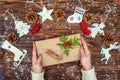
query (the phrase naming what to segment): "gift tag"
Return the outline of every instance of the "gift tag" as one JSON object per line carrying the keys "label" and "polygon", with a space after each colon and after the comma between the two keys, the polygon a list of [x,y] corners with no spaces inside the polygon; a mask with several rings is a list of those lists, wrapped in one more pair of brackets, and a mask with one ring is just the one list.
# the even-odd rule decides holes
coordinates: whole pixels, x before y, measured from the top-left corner
{"label": "gift tag", "polygon": [[76,7],[73,15],[71,15],[67,18],[67,22],[70,23],[81,23],[83,19],[83,16],[86,11],[86,10],[80,7]]}
{"label": "gift tag", "polygon": [[24,50],[22,51],[17,48],[11,44],[6,40],[2,43],[2,48],[10,51],[13,52],[14,56],[15,54],[14,58],[14,62],[15,60],[14,65],[14,66],[18,66],[21,62],[27,53],[27,50]]}

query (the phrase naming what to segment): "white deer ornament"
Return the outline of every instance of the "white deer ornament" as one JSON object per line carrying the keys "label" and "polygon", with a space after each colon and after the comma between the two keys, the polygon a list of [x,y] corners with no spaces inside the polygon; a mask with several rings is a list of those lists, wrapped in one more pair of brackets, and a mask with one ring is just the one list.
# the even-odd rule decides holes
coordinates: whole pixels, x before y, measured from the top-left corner
{"label": "white deer ornament", "polygon": [[103,48],[102,46],[101,53],[102,54],[106,56],[100,60],[102,61],[106,59],[105,65],[106,64],[108,64],[108,61],[111,56],[109,52],[110,50],[114,49],[118,49],[120,45],[116,45],[119,43],[117,42],[113,43],[115,44],[110,44],[110,47],[108,48]]}

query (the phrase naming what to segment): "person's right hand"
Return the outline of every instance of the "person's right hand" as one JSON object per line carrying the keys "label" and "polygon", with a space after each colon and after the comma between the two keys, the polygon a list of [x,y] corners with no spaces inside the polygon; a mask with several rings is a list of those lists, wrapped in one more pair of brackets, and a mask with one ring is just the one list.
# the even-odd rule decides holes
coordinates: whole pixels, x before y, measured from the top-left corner
{"label": "person's right hand", "polygon": [[38,55],[36,46],[35,42],[33,42],[33,46],[32,55],[32,71],[36,73],[40,73],[44,70],[42,69],[43,67],[41,64],[42,56],[40,55]]}
{"label": "person's right hand", "polygon": [[90,52],[87,46],[87,44],[83,38],[81,36],[81,42],[82,46],[80,48],[80,61],[82,66],[84,70],[88,70],[92,69],[91,58]]}

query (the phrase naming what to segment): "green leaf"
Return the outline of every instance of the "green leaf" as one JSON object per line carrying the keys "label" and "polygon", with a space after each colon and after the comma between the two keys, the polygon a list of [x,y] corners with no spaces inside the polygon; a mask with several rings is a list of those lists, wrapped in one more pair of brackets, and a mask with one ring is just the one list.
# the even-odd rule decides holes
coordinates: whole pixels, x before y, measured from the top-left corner
{"label": "green leaf", "polygon": [[68,46],[65,46],[65,49],[70,49],[72,47]]}
{"label": "green leaf", "polygon": [[65,49],[64,52],[65,55],[68,56],[70,51],[69,49]]}
{"label": "green leaf", "polygon": [[61,43],[57,43],[59,44],[55,44],[58,45],[61,49],[65,49],[65,46]]}
{"label": "green leaf", "polygon": [[[71,49],[74,49],[75,46],[79,46],[80,44],[80,39],[78,37],[70,38],[68,40],[68,37],[64,35],[59,38],[61,42],[57,44],[55,45],[57,45],[62,49],[64,54],[68,56]],[[72,43],[72,46],[64,46],[63,43],[68,41]]]}
{"label": "green leaf", "polygon": [[68,37],[66,36],[61,36],[60,39],[61,42],[64,42],[68,40]]}
{"label": "green leaf", "polygon": [[68,41],[72,43],[72,42],[73,41],[71,37]]}
{"label": "green leaf", "polygon": [[74,37],[72,44],[73,46],[77,46],[80,45],[80,40],[79,42],[80,39],[76,37]]}

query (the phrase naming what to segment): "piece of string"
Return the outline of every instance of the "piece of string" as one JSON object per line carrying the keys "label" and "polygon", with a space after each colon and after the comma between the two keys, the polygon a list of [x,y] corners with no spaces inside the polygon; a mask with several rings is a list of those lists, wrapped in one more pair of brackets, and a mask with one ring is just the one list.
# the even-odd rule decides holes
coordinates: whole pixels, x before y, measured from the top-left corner
{"label": "piece of string", "polygon": [[93,0],[92,1],[92,3],[90,4],[88,9],[86,10],[89,11],[92,5],[97,3]]}
{"label": "piece of string", "polygon": [[13,10],[11,10],[12,12],[11,14],[10,9],[7,9],[3,14],[3,16],[5,16],[7,12],[15,21],[16,19],[13,13]]}
{"label": "piece of string", "polygon": [[[90,1],[92,2],[89,6],[89,8],[84,10],[86,10],[86,11],[90,10],[91,6],[96,3],[94,0]],[[83,5],[81,1],[82,0],[78,0],[78,3],[80,3],[80,5],[83,9]]]}
{"label": "piece of string", "polygon": [[80,2],[80,6],[83,7],[82,2],[79,0],[78,1],[79,4]]}
{"label": "piece of string", "polygon": [[108,9],[104,12],[107,13],[104,20],[102,21],[105,23],[108,17],[112,10],[111,9],[110,5],[108,3],[107,5],[109,9],[108,11]]}
{"label": "piece of string", "polygon": [[30,3],[35,5],[37,7],[41,9],[43,8],[41,7],[37,4],[33,1],[35,0],[29,1],[26,0],[25,8],[27,8],[27,4],[31,4]]}
{"label": "piece of string", "polygon": [[[57,51],[61,51],[59,50],[55,50],[51,48],[47,49],[48,48],[42,48],[42,50],[45,54],[46,52],[46,51],[50,49],[51,50],[57,53]],[[61,65],[60,61],[54,58],[52,59],[55,59],[57,62],[57,69],[60,69],[60,63]],[[62,56],[63,56],[63,54],[59,55]],[[52,58],[50,55],[49,56]]]}

